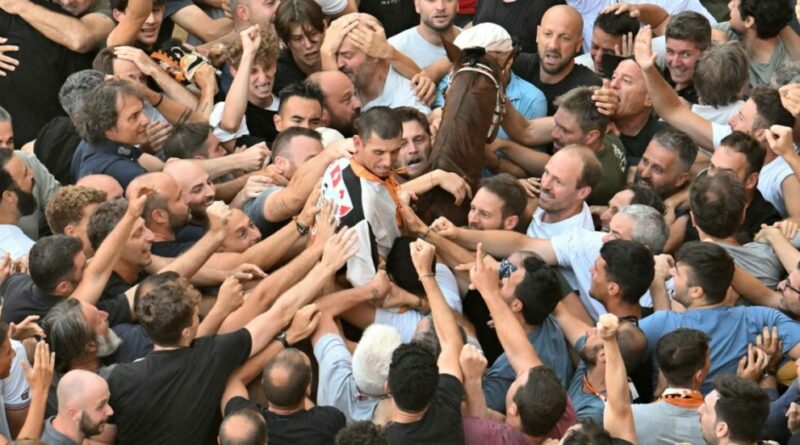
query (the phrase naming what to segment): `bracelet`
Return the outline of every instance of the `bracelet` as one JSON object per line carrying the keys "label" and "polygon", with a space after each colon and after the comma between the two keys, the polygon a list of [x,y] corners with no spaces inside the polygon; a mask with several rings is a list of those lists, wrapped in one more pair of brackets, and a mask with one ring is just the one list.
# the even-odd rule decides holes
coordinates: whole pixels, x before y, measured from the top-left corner
{"label": "bracelet", "polygon": [[431,229],[430,226],[427,226],[425,233],[419,238],[426,239],[429,234]]}
{"label": "bracelet", "polygon": [[283,346],[283,347],[287,349],[291,347],[286,337],[286,333],[287,332],[283,331],[276,336],[276,340],[280,342]]}
{"label": "bracelet", "polygon": [[154,104],[153,105],[154,108],[158,108],[161,104],[162,103],[164,98],[164,94],[160,92],[158,101]]}
{"label": "bracelet", "polygon": [[432,273],[427,273],[419,275],[419,279],[420,281],[424,278],[430,278],[435,277],[435,273],[434,273],[430,272]]}
{"label": "bracelet", "polygon": [[299,221],[299,219],[295,219],[295,222],[298,233],[302,236],[306,235],[309,231],[309,226],[304,224]]}

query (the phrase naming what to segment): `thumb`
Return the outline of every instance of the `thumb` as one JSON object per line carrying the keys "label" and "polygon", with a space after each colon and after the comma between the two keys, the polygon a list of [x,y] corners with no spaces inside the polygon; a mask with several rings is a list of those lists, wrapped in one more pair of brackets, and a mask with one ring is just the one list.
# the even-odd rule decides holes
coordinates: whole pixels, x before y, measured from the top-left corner
{"label": "thumb", "polygon": [[603,79],[602,83],[602,87],[605,88],[610,88],[610,81],[607,79]]}

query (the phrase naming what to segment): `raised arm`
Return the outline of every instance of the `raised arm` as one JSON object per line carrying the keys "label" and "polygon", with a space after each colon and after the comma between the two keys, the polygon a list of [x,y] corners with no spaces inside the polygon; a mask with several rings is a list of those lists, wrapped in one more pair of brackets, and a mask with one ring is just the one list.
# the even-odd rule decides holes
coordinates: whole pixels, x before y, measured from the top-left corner
{"label": "raised arm", "polygon": [[793,129],[785,126],[773,125],[765,134],[767,140],[771,150],[779,156],[783,157],[792,170],[794,174],[789,176],[784,179],[781,185],[784,201],[787,211],[789,217],[796,221],[800,221],[800,180],[800,157],[794,149],[793,136]]}
{"label": "raised arm", "polygon": [[217,297],[213,306],[209,312],[199,325],[196,337],[209,336],[217,334],[222,323],[228,315],[242,305],[244,298],[242,286],[237,276],[228,276],[222,284]]}
{"label": "raised arm", "polygon": [[435,256],[435,247],[423,240],[419,239],[410,246],[412,261],[425,290],[431,309],[431,313],[437,336],[441,345],[441,352],[438,358],[438,366],[440,374],[448,374],[456,377],[459,381],[463,381],[459,358],[464,344],[461,332],[451,309],[444,298],[436,281],[433,267]]}
{"label": "raised arm", "polygon": [[167,96],[185,106],[195,109],[197,105],[197,97],[182,85],[173,77],[165,71],[150,57],[141,49],[130,46],[119,46],[114,49],[114,55],[119,59],[129,61],[135,64],[140,71],[147,76],[152,79],[165,94]]}
{"label": "raised arm", "polygon": [[445,170],[437,169],[424,174],[401,185],[401,190],[410,192],[416,195],[421,195],[433,189],[438,186],[447,191],[454,196],[456,205],[460,205],[464,199],[472,198],[472,190],[464,179],[456,173],[444,171]]}
{"label": "raised arm", "polygon": [[557,265],[557,259],[550,240],[529,237],[514,231],[498,230],[474,230],[456,227],[449,221],[443,218],[438,218],[432,226],[430,230],[468,249],[476,249],[479,243],[483,244],[485,251],[496,258],[505,258],[520,250],[531,250],[540,255],[545,262],[551,265]]}
{"label": "raised arm", "polygon": [[89,13],[80,18],[66,14],[62,14],[33,3],[28,0],[3,0],[0,4],[0,8],[12,15],[18,15],[30,25],[50,40],[75,52],[87,53],[98,49],[112,30],[114,26],[112,19],[98,13]]}
{"label": "raised arm", "polygon": [[242,52],[241,59],[232,83],[225,100],[223,111],[219,125],[220,128],[228,132],[233,132],[237,131],[244,117],[248,101],[248,89],[250,72],[253,65],[256,54],[261,44],[260,26],[256,25],[248,28],[240,32],[240,36],[242,43]]}
{"label": "raised arm", "polygon": [[[264,143],[259,143],[240,152],[212,159],[205,159],[197,161],[213,180],[214,179],[237,170],[252,171],[257,170],[261,168],[266,158],[270,155],[270,151]],[[244,185],[247,180],[243,180],[240,184]]]}
{"label": "raised arm", "polygon": [[653,103],[654,108],[659,117],[675,128],[688,134],[696,144],[708,150],[714,151],[712,127],[710,122],[682,105],[679,97],[658,71],[655,62],[657,55],[652,52],[652,29],[648,26],[644,26],[637,34],[634,46],[634,52],[635,60],[641,69],[643,74],[649,95]]}
{"label": "raised arm", "polygon": [[230,214],[230,210],[225,204],[220,201],[216,201],[209,206],[206,211],[209,221],[209,229],[203,237],[195,243],[192,247],[157,272],[173,271],[188,279],[194,276],[216,250],[223,241],[225,236],[225,228]]}
{"label": "raised arm", "polygon": [[606,357],[605,378],[607,393],[607,399],[603,416],[603,423],[605,428],[613,438],[626,440],[633,445],[638,444],[635,429],[626,369],[617,340],[617,334],[619,327],[619,322],[616,316],[612,314],[602,314],[597,325],[597,333],[602,338]]}
{"label": "raised arm", "polygon": [[770,226],[762,225],[761,229],[756,235],[755,240],[768,243],[773,249],[777,257],[788,274],[795,269],[800,262],[800,252],[794,247],[777,226]]}
{"label": "raised arm", "polygon": [[551,133],[555,126],[554,121],[552,117],[547,117],[530,120],[525,119],[510,103],[506,105],[506,112],[503,119],[502,126],[512,140],[526,146],[533,146],[545,144],[552,140]]}
{"label": "raised arm", "polygon": [[171,18],[174,22],[189,33],[206,42],[221,38],[233,30],[233,23],[231,19],[225,18],[212,19],[200,8],[193,4],[181,9],[173,14]]}
{"label": "raised arm", "polygon": [[135,44],[137,39],[137,35],[144,23],[152,12],[153,8],[153,0],[129,0],[127,7],[117,24],[108,36],[106,40],[106,46],[129,45]]}
{"label": "raised arm", "polygon": [[567,340],[574,346],[577,342],[588,330],[591,326],[574,315],[572,313],[563,302],[559,302],[553,312]]}
{"label": "raised arm", "polygon": [[55,361],[55,353],[50,353],[48,343],[40,339],[35,346],[33,369],[28,364],[26,359],[22,361],[26,377],[31,390],[31,401],[25,421],[17,437],[18,440],[25,439],[37,439],[41,437],[45,415],[48,395],[53,378]]}

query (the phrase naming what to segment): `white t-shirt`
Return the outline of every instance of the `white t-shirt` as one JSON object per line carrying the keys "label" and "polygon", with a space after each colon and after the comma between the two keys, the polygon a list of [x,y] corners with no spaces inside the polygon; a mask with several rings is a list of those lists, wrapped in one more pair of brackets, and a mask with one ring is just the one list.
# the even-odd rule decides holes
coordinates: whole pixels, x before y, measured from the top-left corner
{"label": "white t-shirt", "polygon": [[13,260],[28,255],[31,247],[36,243],[26,235],[24,233],[18,226],[7,224],[0,224],[0,258],[8,252]]}
{"label": "white t-shirt", "polygon": [[709,105],[692,104],[692,111],[709,121],[720,125],[727,126],[730,118],[738,112],[745,102],[741,100],[735,102],[724,106],[716,107]]}
{"label": "white t-shirt", "polygon": [[[239,128],[233,133],[228,132],[219,127],[224,110],[225,102],[219,102],[215,104],[209,117],[209,124],[212,128],[214,135],[218,138],[221,143],[227,142],[249,134],[249,130],[247,126],[246,115],[243,115]],[[279,98],[273,94],[270,106],[266,108],[267,110],[277,112],[280,104]]]}
{"label": "white t-shirt", "polygon": [[787,218],[788,214],[782,189],[782,183],[790,176],[794,174],[791,168],[783,157],[778,157],[763,167],[760,173],[757,187],[765,199],[769,202],[776,208],[783,218]]}
{"label": "white t-shirt", "polygon": [[0,391],[3,395],[0,398],[0,434],[10,440],[11,435],[6,414],[6,410],[18,410],[27,408],[30,404],[30,390],[29,385],[24,375],[23,360],[27,363],[26,351],[21,342],[15,340],[11,340],[11,346],[17,354],[12,361],[10,372],[7,378],[0,380]]}
{"label": "white t-shirt", "polygon": [[544,214],[544,209],[537,208],[529,225],[526,234],[531,237],[548,239],[561,234],[580,228],[593,231],[594,227],[589,206],[584,202],[580,212],[564,220],[554,223],[546,223],[541,221]]}
{"label": "white t-shirt", "polygon": [[591,287],[591,275],[590,270],[599,255],[603,243],[602,239],[605,233],[582,228],[579,228],[551,238],[551,244],[559,266],[563,268],[563,275],[572,288],[579,292],[579,298],[591,316],[595,319],[606,312],[602,304],[588,295]]}
{"label": "white t-shirt", "polygon": [[334,16],[339,14],[345,10],[347,6],[347,0],[315,0],[316,2],[321,8],[325,16],[329,17]]}
{"label": "white t-shirt", "polygon": [[438,46],[430,43],[420,34],[417,27],[415,26],[391,37],[388,41],[394,48],[403,53],[413,60],[420,68],[424,68],[439,59],[447,57],[446,52],[443,46]]}
{"label": "white t-shirt", "polygon": [[362,112],[378,106],[386,106],[392,108],[404,106],[410,106],[415,108],[427,116],[431,111],[428,106],[419,101],[414,93],[410,80],[401,75],[390,66],[387,75],[381,95],[362,106]]}

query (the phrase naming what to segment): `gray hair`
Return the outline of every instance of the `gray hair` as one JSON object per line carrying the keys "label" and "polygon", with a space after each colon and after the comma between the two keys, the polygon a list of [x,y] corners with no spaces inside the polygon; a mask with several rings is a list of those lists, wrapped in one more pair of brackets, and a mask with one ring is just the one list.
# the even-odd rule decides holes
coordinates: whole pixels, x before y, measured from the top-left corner
{"label": "gray hair", "polygon": [[359,390],[367,394],[375,396],[383,394],[385,390],[384,386],[386,382],[393,352],[402,342],[399,332],[391,326],[376,324],[372,324],[364,332],[353,354],[352,361],[352,371],[354,380]]}
{"label": "gray hair", "polygon": [[11,119],[10,113],[5,109],[1,106],[0,107],[0,122],[4,122],[12,120]]}
{"label": "gray hair", "polygon": [[118,98],[128,96],[141,99],[138,92],[127,82],[119,80],[114,80],[102,83],[92,90],[75,116],[75,124],[81,138],[93,144],[100,142],[105,136],[105,132],[115,126],[118,118],[117,103]]}
{"label": "gray hair", "polygon": [[778,67],[775,71],[770,81],[770,87],[779,88],[790,83],[800,83],[800,61],[788,59],[785,59]]}
{"label": "gray hair", "polygon": [[80,110],[86,98],[93,89],[103,82],[105,76],[100,72],[95,70],[87,69],[72,73],[66,80],[59,91],[58,96],[60,104],[69,117],[73,117]]}
{"label": "gray hair", "polygon": [[634,221],[633,231],[631,236],[633,241],[637,241],[647,246],[654,255],[661,254],[669,236],[669,229],[664,219],[663,215],[653,208],[649,206],[638,204],[633,204],[622,208],[619,212],[633,219]]}

